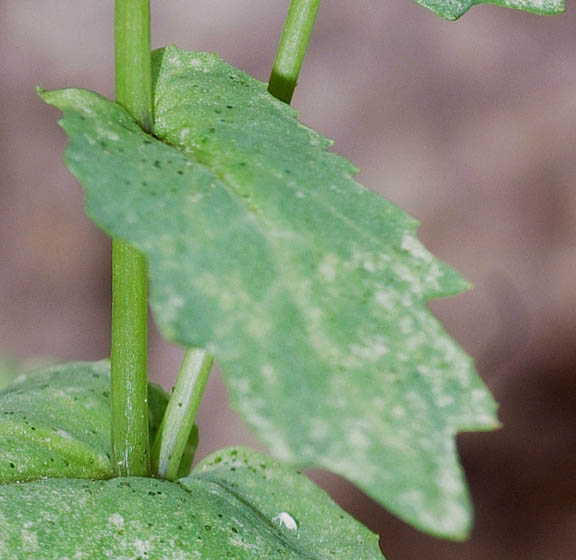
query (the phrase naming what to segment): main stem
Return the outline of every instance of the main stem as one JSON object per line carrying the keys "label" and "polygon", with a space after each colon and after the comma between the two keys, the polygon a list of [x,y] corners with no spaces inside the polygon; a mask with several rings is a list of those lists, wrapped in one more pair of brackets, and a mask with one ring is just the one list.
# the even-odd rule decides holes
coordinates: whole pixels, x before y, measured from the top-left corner
{"label": "main stem", "polygon": [[268,91],[274,96],[284,102],[290,104],[306,52],[321,0],[292,0],[277,50],[269,83]]}
{"label": "main stem", "polygon": [[[118,239],[114,239],[112,249],[112,287],[111,380],[112,441],[114,471],[117,476],[150,476],[150,463],[147,369],[147,306],[148,294],[146,261],[138,251]],[[116,100],[129,112],[145,131],[152,131],[152,104],[149,0],[116,0],[115,13]]]}

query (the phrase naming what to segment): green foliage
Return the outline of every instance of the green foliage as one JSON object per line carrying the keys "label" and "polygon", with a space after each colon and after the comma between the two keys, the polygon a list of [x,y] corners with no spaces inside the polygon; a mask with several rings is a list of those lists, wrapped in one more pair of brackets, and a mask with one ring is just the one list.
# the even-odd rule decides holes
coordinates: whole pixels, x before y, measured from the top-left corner
{"label": "green foliage", "polygon": [[277,457],[300,466],[323,466],[347,477],[406,521],[436,534],[460,538],[469,527],[468,499],[452,438],[457,431],[495,427],[494,403],[473,370],[471,362],[427,310],[426,300],[459,292],[467,285],[455,272],[432,257],[415,238],[416,221],[351,178],[355,170],[346,160],[325,150],[330,142],[297,121],[293,110],[267,94],[266,86],[209,54],[183,52],[173,47],[155,53],[155,138],[144,133],[121,107],[91,92],[76,89],[41,93],[44,99],[64,111],[62,125],[71,139],[66,154],[67,164],[85,187],[88,213],[109,234],[127,241],[148,256],[152,281],[152,306],[162,331],[169,338],[194,347],[204,347],[217,358],[226,378],[235,406]]}
{"label": "green foliage", "polygon": [[0,355],[0,389],[2,389],[9,384],[17,377],[20,372],[20,366],[16,360],[9,356],[5,355]]}
{"label": "green foliage", "polygon": [[[46,477],[109,478],[113,475],[111,461],[109,388],[110,382],[108,361],[91,363],[83,362],[66,364],[20,376],[15,382],[0,393],[0,483],[32,480]],[[155,435],[167,402],[167,395],[158,385],[149,384],[149,394],[151,438]]]}
{"label": "green foliage", "polygon": [[202,463],[191,476],[174,483],[147,478],[118,478],[108,481],[92,481],[69,479],[54,479],[22,484],[0,485],[0,557],[7,558],[58,560],[65,558],[146,558],[155,559],[200,558],[204,560],[282,558],[289,560],[382,559],[376,537],[343,511],[321,490],[300,474],[290,470],[266,456],[246,449],[231,449],[213,455]]}
{"label": "green foliage", "polygon": [[448,20],[456,20],[466,13],[471,7],[481,4],[492,4],[503,7],[521,10],[541,15],[555,15],[563,12],[565,8],[563,0],[416,0],[417,3],[427,8],[436,14]]}

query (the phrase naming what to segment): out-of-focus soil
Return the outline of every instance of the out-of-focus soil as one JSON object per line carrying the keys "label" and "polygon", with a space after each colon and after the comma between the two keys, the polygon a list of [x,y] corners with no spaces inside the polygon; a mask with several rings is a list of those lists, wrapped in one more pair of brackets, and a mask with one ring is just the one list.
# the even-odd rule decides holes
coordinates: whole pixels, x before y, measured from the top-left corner
{"label": "out-of-focus soil", "polygon": [[[346,508],[382,535],[382,546],[389,560],[565,560],[576,557],[576,235],[576,12],[548,19],[492,7],[476,7],[458,23],[446,23],[407,0],[329,0],[323,4],[294,103],[305,122],[336,141],[334,148],[361,168],[360,181],[391,199],[422,221],[421,237],[430,249],[461,271],[476,286],[473,291],[431,306],[477,361],[480,373],[501,403],[501,431],[460,436],[460,449],[476,507],[475,531],[469,543],[447,543],[420,534],[399,522],[335,476],[313,473]],[[36,98],[33,87],[82,86],[113,95],[112,2],[1,0],[0,9],[0,351],[20,357],[54,356],[60,359],[96,359],[108,354],[109,286],[109,242],[83,215],[81,191],[60,160],[65,138],[56,125],[57,112]],[[174,43],[183,48],[218,52],[227,61],[266,81],[288,1],[176,0],[154,5],[154,46]],[[210,382],[200,416],[202,435],[201,453],[232,443],[256,444],[238,418],[226,408],[225,390],[216,375]],[[172,383],[182,352],[152,335],[152,375],[167,386]]]}

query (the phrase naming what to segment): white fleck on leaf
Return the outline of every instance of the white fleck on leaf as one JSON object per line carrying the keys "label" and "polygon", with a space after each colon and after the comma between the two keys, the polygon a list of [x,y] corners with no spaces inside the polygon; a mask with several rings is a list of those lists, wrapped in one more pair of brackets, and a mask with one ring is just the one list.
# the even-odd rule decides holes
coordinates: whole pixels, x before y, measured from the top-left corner
{"label": "white fleck on leaf", "polygon": [[272,521],[277,522],[279,526],[284,527],[289,530],[297,530],[298,526],[295,520],[289,513],[285,512],[280,512],[279,514],[272,518]]}

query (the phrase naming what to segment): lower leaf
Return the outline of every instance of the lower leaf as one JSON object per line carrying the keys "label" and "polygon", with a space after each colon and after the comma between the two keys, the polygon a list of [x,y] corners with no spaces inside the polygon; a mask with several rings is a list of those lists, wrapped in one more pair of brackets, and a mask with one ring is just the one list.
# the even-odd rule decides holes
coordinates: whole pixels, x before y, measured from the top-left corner
{"label": "lower leaf", "polygon": [[[21,376],[12,384],[0,392],[0,482],[27,481],[47,477],[110,478],[113,474],[110,457],[111,449],[110,407],[109,402],[110,369],[108,361],[63,364]],[[151,438],[155,435],[167,403],[168,396],[159,385],[149,384],[149,409]]]}
{"label": "lower leaf", "polygon": [[106,481],[94,481],[71,479],[53,479],[21,484],[0,485],[0,557],[25,559],[100,558],[135,558],[220,560],[227,557],[238,560],[283,559],[332,560],[336,559],[367,560],[382,558],[375,536],[344,512],[321,490],[300,474],[285,467],[265,455],[245,449],[231,449],[214,454],[200,465],[192,475],[176,483],[144,478],[119,478]]}

